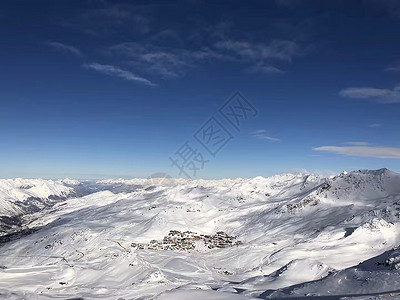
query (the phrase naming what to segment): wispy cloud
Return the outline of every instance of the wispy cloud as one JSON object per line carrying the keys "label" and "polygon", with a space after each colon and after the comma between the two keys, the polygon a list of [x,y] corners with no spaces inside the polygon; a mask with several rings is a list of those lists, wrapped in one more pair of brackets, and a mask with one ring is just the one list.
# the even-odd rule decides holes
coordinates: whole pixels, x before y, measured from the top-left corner
{"label": "wispy cloud", "polygon": [[245,71],[253,73],[276,74],[283,73],[285,72],[275,65],[279,62],[284,63],[290,63],[294,57],[304,55],[305,53],[297,42],[291,40],[275,39],[267,43],[256,43],[249,41],[235,40],[226,38],[218,41],[213,45],[213,50],[226,60],[230,60],[249,65],[245,70]]}
{"label": "wispy cloud", "polygon": [[86,68],[95,70],[103,74],[105,74],[111,76],[117,77],[130,81],[132,81],[140,83],[151,86],[157,86],[156,84],[145,78],[136,75],[129,71],[124,70],[112,65],[106,65],[95,63],[91,63],[89,64],[85,64],[84,67]]}
{"label": "wispy cloud", "polygon": [[214,49],[207,47],[201,47],[195,50],[189,50],[184,48],[180,48],[161,46],[150,43],[144,43],[128,42],[111,46],[107,51],[109,55],[121,58],[129,65],[142,70],[147,73],[165,78],[179,78],[185,75],[189,69],[201,66],[204,62],[214,60],[237,61],[236,59],[228,55],[220,53]]}
{"label": "wispy cloud", "polygon": [[266,130],[262,129],[258,130],[257,130],[251,133],[251,135],[255,138],[262,140],[275,141],[273,142],[280,141],[281,141],[281,139],[275,138],[267,135],[267,134]]}
{"label": "wispy cloud", "polygon": [[400,85],[396,85],[393,90],[387,89],[374,88],[366,87],[357,87],[347,88],[340,91],[339,95],[346,98],[359,99],[370,100],[379,103],[387,104],[396,103],[400,103]]}
{"label": "wispy cloud", "polygon": [[312,149],[315,151],[322,151],[334,153],[343,155],[347,156],[364,157],[378,158],[385,159],[400,159],[400,148],[382,147],[357,146],[348,147],[327,146],[318,147]]}
{"label": "wispy cloud", "polygon": [[[222,62],[238,65],[243,72],[262,74],[283,74],[286,65],[292,62],[295,57],[302,56],[308,51],[304,44],[305,40],[303,32],[305,28],[303,23],[289,26],[288,22],[273,23],[272,35],[267,34],[261,38],[254,33],[245,32],[228,19],[218,23],[209,25],[203,20],[195,18],[183,26],[181,21],[173,22],[167,26],[160,26],[159,16],[165,15],[165,10],[170,5],[160,4],[139,4],[122,3],[116,4],[105,1],[97,1],[94,5],[90,5],[63,23],[64,26],[72,27],[92,35],[104,37],[112,36],[114,40],[127,41],[102,48],[99,52],[106,56],[111,65],[115,62],[123,68],[133,70],[140,70],[140,74],[145,77],[157,76],[166,79],[183,78],[191,69],[204,67],[206,63]],[[291,7],[302,0],[280,0],[278,4],[286,7]]]}
{"label": "wispy cloud", "polygon": [[274,40],[267,44],[259,44],[243,41],[227,40],[216,42],[215,47],[218,49],[229,51],[240,58],[247,60],[251,60],[259,62],[268,59],[275,59],[287,61],[291,61],[294,56],[299,54],[300,50],[298,44],[292,41],[284,40]]}
{"label": "wispy cloud", "polygon": [[345,142],[344,144],[348,145],[359,146],[366,146],[370,144],[366,142]]}
{"label": "wispy cloud", "polygon": [[382,127],[382,124],[377,123],[374,123],[367,125],[367,127],[372,128],[378,128]]}
{"label": "wispy cloud", "polygon": [[140,43],[130,42],[132,43],[125,43],[114,45],[108,49],[109,53],[114,56],[121,57],[130,65],[134,67],[142,70],[147,73],[157,75],[166,78],[176,78],[181,77],[186,73],[187,69],[194,66],[194,58],[192,53],[184,49],[156,46],[149,43],[138,44]]}
{"label": "wispy cloud", "polygon": [[[109,54],[114,56],[121,57],[130,65],[146,72],[166,78],[179,78],[186,74],[188,69],[201,66],[205,61],[222,61],[238,63],[248,66],[243,69],[247,72],[254,73],[275,74],[284,72],[281,69],[273,65],[273,61],[279,61],[290,62],[294,56],[300,55],[299,46],[294,42],[282,40],[275,40],[267,45],[240,41],[228,40],[219,41],[208,46],[202,46],[194,50],[189,50],[183,47],[181,48],[165,47],[154,44],[152,42],[144,43],[138,43],[134,42],[117,44],[108,49]],[[172,36],[171,32],[166,36]],[[173,38],[176,39],[175,33]]]}
{"label": "wispy cloud", "polygon": [[397,0],[374,0],[376,1],[372,1],[379,5],[383,5],[387,10],[390,15],[396,18],[400,18],[400,2]]}
{"label": "wispy cloud", "polygon": [[255,65],[246,69],[249,73],[253,73],[272,74],[281,74],[285,72],[276,67],[269,65]]}
{"label": "wispy cloud", "polygon": [[46,42],[45,44],[60,52],[67,54],[72,54],[76,56],[81,57],[83,56],[83,53],[76,47],[69,45],[64,44],[59,42]]}
{"label": "wispy cloud", "polygon": [[150,5],[139,5],[127,3],[110,4],[105,1],[101,4],[99,0],[98,5],[93,5],[89,8],[80,12],[69,20],[63,23],[64,26],[71,27],[79,29],[88,34],[96,36],[124,36],[125,38],[126,33],[136,33],[142,35],[146,34],[150,31],[151,19],[150,15],[151,7]]}
{"label": "wispy cloud", "polygon": [[400,72],[400,63],[396,63],[394,64],[393,64],[385,68],[385,71],[396,72]]}

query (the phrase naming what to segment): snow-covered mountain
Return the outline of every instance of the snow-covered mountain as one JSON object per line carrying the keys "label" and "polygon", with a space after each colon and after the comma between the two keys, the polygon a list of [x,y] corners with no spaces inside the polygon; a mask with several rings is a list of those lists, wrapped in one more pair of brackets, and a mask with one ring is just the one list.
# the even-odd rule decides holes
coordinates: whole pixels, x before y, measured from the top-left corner
{"label": "snow-covered mountain", "polygon": [[68,179],[56,181],[51,180],[31,179],[24,179],[18,178],[16,179],[0,179],[0,236],[2,235],[12,228],[18,229],[21,225],[21,216],[42,210],[47,207],[51,207],[55,202],[64,199],[73,194],[73,190],[72,186],[79,184],[80,182]]}
{"label": "snow-covered mountain", "polygon": [[[400,174],[383,169],[374,171],[357,171],[330,177],[324,177],[307,174],[287,174],[264,178],[206,181],[138,179],[128,180],[84,181],[0,180],[0,215],[19,216],[20,220],[11,233],[5,229],[0,250],[0,297],[11,299],[83,298],[88,299],[241,299],[320,295],[395,294],[400,291],[399,251],[395,248],[400,245]],[[30,209],[32,198],[47,204]],[[24,229],[24,234],[18,234],[16,228]]]}

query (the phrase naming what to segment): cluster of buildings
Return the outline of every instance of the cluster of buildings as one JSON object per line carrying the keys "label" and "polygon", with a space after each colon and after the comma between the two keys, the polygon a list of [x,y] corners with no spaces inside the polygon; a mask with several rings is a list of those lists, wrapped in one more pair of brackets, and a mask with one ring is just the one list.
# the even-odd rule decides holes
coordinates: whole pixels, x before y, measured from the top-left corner
{"label": "cluster of buildings", "polygon": [[185,231],[183,232],[175,230],[171,230],[168,235],[164,237],[162,241],[153,240],[148,244],[140,244],[132,243],[132,247],[139,249],[161,250],[184,251],[188,251],[195,250],[197,244],[209,249],[218,248],[225,248],[234,246],[238,246],[242,244],[242,242],[236,240],[236,237],[229,235],[222,231],[220,231],[213,235],[206,235],[202,234],[198,235],[197,233],[189,231]]}

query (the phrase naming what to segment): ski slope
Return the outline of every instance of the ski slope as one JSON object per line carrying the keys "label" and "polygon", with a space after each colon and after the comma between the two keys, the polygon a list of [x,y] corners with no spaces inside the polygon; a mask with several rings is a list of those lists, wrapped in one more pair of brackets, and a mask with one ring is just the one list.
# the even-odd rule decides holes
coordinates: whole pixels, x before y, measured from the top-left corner
{"label": "ski slope", "polygon": [[[110,180],[94,182],[26,180],[0,180],[0,199],[1,215],[11,214],[19,218],[22,234],[14,228],[4,230],[0,253],[0,299],[49,299],[53,298],[118,299],[238,299],[342,295],[354,297],[361,295],[396,297],[395,292],[400,289],[399,263],[400,255],[396,247],[400,245],[400,175],[385,169],[371,171],[365,170],[324,177],[308,174],[286,174],[265,178],[225,180]],[[33,210],[19,208],[32,196],[48,204]],[[170,241],[170,230],[180,233],[189,231],[182,239]],[[209,247],[209,236],[225,247]],[[225,237],[241,243],[219,241]],[[163,243],[178,243],[171,247],[159,246]]]}

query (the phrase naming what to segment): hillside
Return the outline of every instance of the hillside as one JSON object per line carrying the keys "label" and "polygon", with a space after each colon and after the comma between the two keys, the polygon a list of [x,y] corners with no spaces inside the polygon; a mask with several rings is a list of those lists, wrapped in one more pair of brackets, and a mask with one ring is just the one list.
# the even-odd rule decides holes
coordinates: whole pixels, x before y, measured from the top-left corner
{"label": "hillside", "polygon": [[[264,178],[206,181],[169,180],[164,182],[151,180],[112,180],[93,182],[2,180],[0,200],[3,214],[20,215],[20,221],[8,239],[3,239],[0,258],[0,296],[9,299],[22,296],[28,299],[41,299],[82,297],[86,299],[151,299],[155,297],[162,299],[204,299],[238,299],[316,295],[349,295],[386,292],[400,290],[397,247],[400,243],[400,175],[385,169],[373,171],[357,171],[330,177],[323,177],[307,174],[287,174]],[[39,198],[48,204],[31,209],[30,197]],[[29,229],[28,234],[16,235],[16,228]],[[381,283],[390,277],[390,284]]]}

